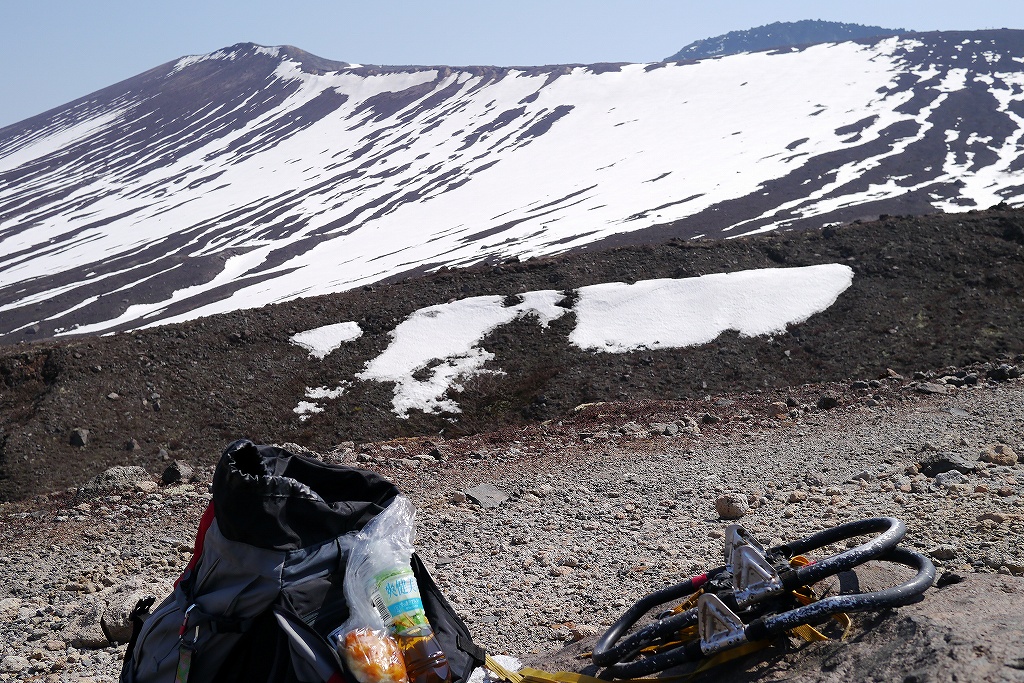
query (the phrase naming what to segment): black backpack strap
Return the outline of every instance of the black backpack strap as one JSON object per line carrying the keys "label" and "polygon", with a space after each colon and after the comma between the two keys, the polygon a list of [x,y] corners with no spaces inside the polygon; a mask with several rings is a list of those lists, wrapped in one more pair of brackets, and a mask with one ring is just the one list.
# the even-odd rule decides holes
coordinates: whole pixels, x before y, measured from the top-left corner
{"label": "black backpack strap", "polygon": [[350,679],[346,676],[341,658],[333,647],[311,626],[294,612],[285,599],[273,607],[272,613],[278,628],[287,640],[291,654],[290,661],[290,668],[298,680],[304,683],[350,683]]}
{"label": "black backpack strap", "polygon": [[[132,626],[132,632],[125,651],[122,669],[119,679],[120,683],[127,683],[129,679],[130,663],[144,622],[150,615],[150,611],[155,601],[155,597],[148,597],[138,601],[129,614],[129,621]],[[108,641],[113,642],[104,623],[101,620],[101,626]]]}
{"label": "black backpack strap", "polygon": [[182,627],[182,633],[200,625],[204,630],[208,629],[212,633],[244,633],[250,628],[255,620],[254,618],[242,619],[225,617],[204,612],[196,605],[194,592],[195,572],[187,572],[180,581],[178,587],[174,594],[178,605],[185,617]]}
{"label": "black backpack strap", "polygon": [[486,651],[475,643],[469,630],[463,621],[447,601],[426,569],[418,555],[413,553],[411,564],[419,588],[425,611],[436,636],[448,659],[453,676],[453,683],[461,683],[468,680],[474,669],[485,664]]}

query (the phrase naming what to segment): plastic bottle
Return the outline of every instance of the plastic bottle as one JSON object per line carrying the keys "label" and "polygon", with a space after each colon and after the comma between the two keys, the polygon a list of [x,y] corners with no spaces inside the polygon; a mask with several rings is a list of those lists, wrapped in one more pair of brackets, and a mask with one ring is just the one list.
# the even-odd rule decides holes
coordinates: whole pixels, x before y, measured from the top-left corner
{"label": "plastic bottle", "polygon": [[382,616],[393,632],[404,657],[406,669],[410,683],[451,683],[451,674],[447,659],[426,617],[417,583],[411,567],[407,564],[379,572],[374,575],[371,594],[375,594],[375,602]]}

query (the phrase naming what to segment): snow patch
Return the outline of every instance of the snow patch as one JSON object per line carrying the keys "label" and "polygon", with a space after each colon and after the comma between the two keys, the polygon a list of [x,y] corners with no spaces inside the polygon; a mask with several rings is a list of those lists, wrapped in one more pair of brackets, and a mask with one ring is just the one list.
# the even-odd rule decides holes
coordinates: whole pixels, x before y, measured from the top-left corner
{"label": "snow patch", "polygon": [[336,399],[342,396],[345,392],[351,386],[351,382],[343,382],[332,390],[326,386],[316,387],[307,387],[305,393],[305,397],[314,400],[310,401],[301,400],[292,411],[299,415],[299,421],[305,421],[313,414],[324,412],[325,408],[320,404],[315,402],[316,400],[329,399]]}
{"label": "snow patch", "polygon": [[301,400],[293,410],[299,417],[300,421],[306,421],[312,414],[324,412],[324,408],[316,403]]}
{"label": "snow patch", "polygon": [[362,335],[362,331],[357,322],[346,322],[328,325],[298,333],[289,338],[289,342],[308,350],[310,357],[315,357],[321,360],[345,343],[357,339]]}
{"label": "snow patch", "polygon": [[328,398],[335,399],[344,394],[347,389],[352,384],[345,382],[332,390],[324,386],[313,388],[307,387],[305,394],[306,398],[319,399]]}
{"label": "snow patch", "polygon": [[554,289],[523,293],[520,304],[505,306],[503,297],[497,295],[474,297],[417,310],[391,332],[392,341],[382,354],[367,363],[364,370],[355,376],[360,379],[395,383],[393,409],[400,418],[407,418],[409,410],[415,408],[428,413],[461,412],[454,400],[442,398],[448,390],[462,391],[462,382],[475,375],[501,373],[482,367],[495,355],[479,347],[480,342],[491,331],[520,317],[535,314],[543,327],[568,311],[555,305],[565,297]]}
{"label": "snow patch", "polygon": [[608,283],[582,288],[574,309],[578,324],[568,339],[582,349],[619,353],[645,348],[677,348],[708,343],[727,330],[736,330],[743,336],[750,337],[784,332],[787,325],[801,322],[831,306],[842,292],[852,284],[853,271],[847,266],[836,263],[808,267],[752,270],[682,279],[655,279],[632,284]]}

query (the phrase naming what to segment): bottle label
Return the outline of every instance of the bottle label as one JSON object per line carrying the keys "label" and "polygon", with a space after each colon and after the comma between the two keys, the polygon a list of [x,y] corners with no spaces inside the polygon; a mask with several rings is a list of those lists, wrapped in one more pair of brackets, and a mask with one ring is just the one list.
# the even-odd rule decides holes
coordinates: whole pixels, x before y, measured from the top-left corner
{"label": "bottle label", "polygon": [[430,627],[426,617],[417,583],[410,567],[398,567],[374,575],[374,584],[381,601],[386,608],[391,617],[397,635],[409,635],[417,633],[425,626]]}

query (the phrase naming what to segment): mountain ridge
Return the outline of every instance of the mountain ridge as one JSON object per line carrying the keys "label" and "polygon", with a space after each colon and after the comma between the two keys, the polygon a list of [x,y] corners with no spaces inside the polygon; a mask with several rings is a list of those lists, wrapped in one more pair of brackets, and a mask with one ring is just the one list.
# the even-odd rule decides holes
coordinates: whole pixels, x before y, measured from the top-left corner
{"label": "mountain ridge", "polygon": [[276,49],[252,46],[185,58],[123,82],[26,126],[6,128],[0,142],[0,343],[48,336],[105,333],[359,287],[417,272],[626,243],[811,228],[885,214],[919,214],[1020,203],[1024,193],[1016,142],[1024,122],[1016,82],[1024,67],[1024,31],[995,31],[819,46],[798,53],[741,55],[689,64],[554,66],[525,71],[497,67],[396,69],[354,65],[322,74],[307,66]]}
{"label": "mountain ridge", "polygon": [[751,29],[732,31],[716,36],[695,41],[685,46],[663,61],[696,60],[713,57],[719,57],[746,52],[774,50],[790,47],[797,47],[829,42],[843,42],[849,40],[864,40],[915,32],[901,28],[893,29],[859,24],[816,20],[801,20],[793,22],[776,22]]}

